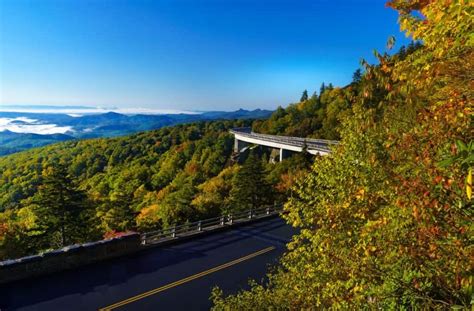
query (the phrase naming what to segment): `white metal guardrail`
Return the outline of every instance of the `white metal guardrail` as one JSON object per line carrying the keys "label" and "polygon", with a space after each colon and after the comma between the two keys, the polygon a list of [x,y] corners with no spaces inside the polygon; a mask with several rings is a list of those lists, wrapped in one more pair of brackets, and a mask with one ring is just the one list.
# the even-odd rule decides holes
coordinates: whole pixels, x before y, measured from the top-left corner
{"label": "white metal guardrail", "polygon": [[246,222],[253,219],[261,218],[272,215],[278,214],[283,211],[283,205],[275,205],[277,206],[265,207],[236,213],[202,220],[181,225],[150,232],[144,233],[141,236],[141,245],[148,245],[156,243],[161,241],[187,236],[201,232],[226,226],[230,226],[234,224]]}

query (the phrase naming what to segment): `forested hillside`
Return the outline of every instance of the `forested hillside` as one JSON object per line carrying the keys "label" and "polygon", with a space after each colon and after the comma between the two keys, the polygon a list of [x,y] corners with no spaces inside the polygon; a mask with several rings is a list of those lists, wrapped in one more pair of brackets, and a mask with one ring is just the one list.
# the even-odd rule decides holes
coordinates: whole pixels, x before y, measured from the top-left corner
{"label": "forested hillside", "polygon": [[255,122],[252,129],[256,132],[279,135],[284,135],[302,137],[333,139],[339,139],[339,134],[337,130],[339,123],[339,119],[346,113],[350,113],[351,102],[351,98],[357,94],[359,81],[355,80],[352,84],[344,88],[334,87],[330,84],[326,87],[323,82],[318,95],[317,91],[309,98],[306,90],[304,91],[300,102],[289,105],[286,109],[278,107],[268,120]]}
{"label": "forested hillside", "polygon": [[[315,93],[309,99],[305,90],[299,102],[276,110],[268,120],[213,121],[175,126],[118,138],[71,141],[0,158],[0,258],[12,258],[74,243],[96,240],[130,230],[142,232],[231,212],[236,209],[247,209],[253,206],[286,202],[297,177],[306,175],[315,158],[306,154],[295,155],[280,163],[270,163],[270,150],[258,148],[241,155],[238,160],[232,157],[233,137],[227,132],[233,127],[252,126],[255,131],[264,133],[333,139],[339,138],[340,121],[353,113],[353,101],[364,87],[371,87],[372,79],[363,80],[359,69],[354,75],[354,82],[343,88],[322,85],[319,95]],[[401,59],[414,52],[420,46],[412,43],[407,50],[403,48],[391,58]],[[365,100],[367,107],[376,105],[379,96]],[[257,195],[258,201],[245,200]]]}
{"label": "forested hillside", "polygon": [[[309,168],[311,160],[305,156],[297,156],[276,164],[268,163],[268,151],[257,149],[240,157],[240,163],[232,160],[234,138],[228,131],[233,127],[251,126],[251,121],[215,121],[176,126],[120,138],[71,141],[0,158],[0,258],[12,258],[74,243],[96,240],[125,231],[147,231],[230,212],[237,209],[247,209],[286,200],[286,192],[299,171]],[[258,196],[258,201],[246,200]]]}
{"label": "forested hillside", "polygon": [[237,158],[233,157],[233,136],[227,131],[234,127],[252,126],[257,132],[307,137],[338,138],[338,129],[343,114],[350,113],[351,99],[360,89],[360,72],[356,72],[355,79],[351,85],[344,88],[321,86],[320,95],[315,94],[309,99],[306,91],[299,102],[277,110],[268,120],[211,121],[175,126],[118,138],[69,141],[0,158],[0,259],[13,258],[75,243],[96,240],[130,230],[144,232],[196,220],[268,204],[282,203],[286,202],[296,179],[306,174],[315,158],[307,154],[298,154],[278,163],[271,163],[271,151],[261,148],[253,149]]}
{"label": "forested hillside", "polygon": [[[340,145],[332,154],[315,162],[309,174],[297,181],[293,196],[286,205],[288,223],[301,229],[301,233],[294,237],[281,261],[282,265],[264,284],[253,283],[251,290],[225,297],[219,289],[214,290],[215,310],[309,310],[320,309],[365,310],[422,310],[473,309],[474,213],[472,202],[472,168],[474,164],[473,91],[474,72],[473,3],[465,0],[449,1],[392,0],[388,4],[399,12],[401,29],[415,40],[420,40],[423,45],[405,57],[375,53],[380,63],[374,66],[363,62],[365,69],[357,92],[347,97],[347,89],[330,91],[341,95],[340,106],[350,114],[341,118]],[[271,132],[285,132],[299,122],[286,115],[286,111],[280,111],[258,127]],[[293,106],[295,117],[303,113],[304,103]],[[320,129],[308,123],[308,133],[319,133]],[[395,43],[390,39],[387,44],[389,48]]]}
{"label": "forested hillside", "polygon": [[74,139],[73,137],[67,135],[61,134],[57,134],[41,135],[29,133],[17,133],[6,130],[4,131],[0,131],[0,156],[11,154],[17,152],[58,142]]}
{"label": "forested hillside", "polygon": [[[289,245],[280,265],[264,284],[252,283],[251,290],[225,297],[218,288],[213,294],[215,310],[316,309],[440,309],[472,307],[474,250],[473,245],[472,167],[474,163],[474,133],[472,125],[474,66],[472,4],[465,0],[446,1],[394,0],[388,4],[399,12],[401,28],[417,42],[394,53],[374,53],[379,62],[373,65],[363,61],[363,71],[355,71],[353,82],[345,87],[324,86],[311,96],[304,90],[300,102],[278,109],[268,120],[213,121],[170,127],[120,138],[71,141],[0,158],[0,259],[16,257],[73,243],[95,240],[129,230],[146,231],[207,217],[277,202],[286,202],[287,222],[302,230]],[[255,132],[342,140],[329,156],[316,158],[300,153],[279,163],[269,163],[269,152],[256,147],[236,160],[232,155],[233,137],[227,132],[231,127],[251,126]],[[392,49],[395,43],[389,38],[387,48]]]}

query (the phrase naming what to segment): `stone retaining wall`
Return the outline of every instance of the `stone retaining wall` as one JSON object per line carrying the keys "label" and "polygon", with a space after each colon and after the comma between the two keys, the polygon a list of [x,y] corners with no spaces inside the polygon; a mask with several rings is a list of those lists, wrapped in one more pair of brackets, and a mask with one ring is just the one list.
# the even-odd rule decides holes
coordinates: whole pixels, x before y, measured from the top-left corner
{"label": "stone retaining wall", "polygon": [[0,261],[0,284],[28,278],[40,275],[48,274],[70,269],[108,259],[118,257],[139,251],[185,241],[205,235],[215,233],[251,223],[279,216],[275,212],[250,219],[236,221],[231,225],[217,225],[202,231],[196,231],[178,235],[173,238],[166,238],[151,244],[142,245],[141,235],[137,233],[128,233],[116,238],[89,243],[72,245],[38,255],[33,255],[12,260]]}
{"label": "stone retaining wall", "polygon": [[116,238],[89,243],[72,245],[60,249],[47,252],[39,255],[35,255],[12,260],[0,261],[0,284],[39,275],[46,274],[73,268],[103,260],[120,256],[135,252],[140,248],[141,239],[139,233],[130,233]]}

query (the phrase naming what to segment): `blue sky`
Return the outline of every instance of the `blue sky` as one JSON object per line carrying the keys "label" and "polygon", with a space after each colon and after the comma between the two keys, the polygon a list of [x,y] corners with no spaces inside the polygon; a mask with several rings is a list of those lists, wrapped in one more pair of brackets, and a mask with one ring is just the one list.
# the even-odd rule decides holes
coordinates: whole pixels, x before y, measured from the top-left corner
{"label": "blue sky", "polygon": [[157,109],[206,110],[225,110],[263,108],[272,109],[298,100],[303,89],[317,90],[322,82],[344,85],[350,82],[353,71],[358,68],[361,57],[373,61],[373,48],[384,52],[387,39],[391,34],[397,38],[397,46],[409,42],[399,31],[396,12],[386,7],[383,0],[287,0],[170,0],[166,1],[122,0],[1,0],[0,5],[0,104],[32,104],[137,107]]}

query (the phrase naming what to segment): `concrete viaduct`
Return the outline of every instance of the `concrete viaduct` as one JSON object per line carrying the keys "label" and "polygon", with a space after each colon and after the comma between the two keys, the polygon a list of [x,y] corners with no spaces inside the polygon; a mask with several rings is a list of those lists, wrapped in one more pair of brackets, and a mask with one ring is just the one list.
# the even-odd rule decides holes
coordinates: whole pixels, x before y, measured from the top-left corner
{"label": "concrete viaduct", "polygon": [[292,152],[301,152],[306,148],[307,152],[314,155],[326,155],[331,152],[331,146],[338,144],[338,141],[317,139],[283,136],[260,134],[252,132],[250,128],[235,128],[229,131],[235,136],[234,152],[239,153],[244,151],[252,144],[269,147],[280,151],[280,155],[279,159],[280,161],[286,158]]}

